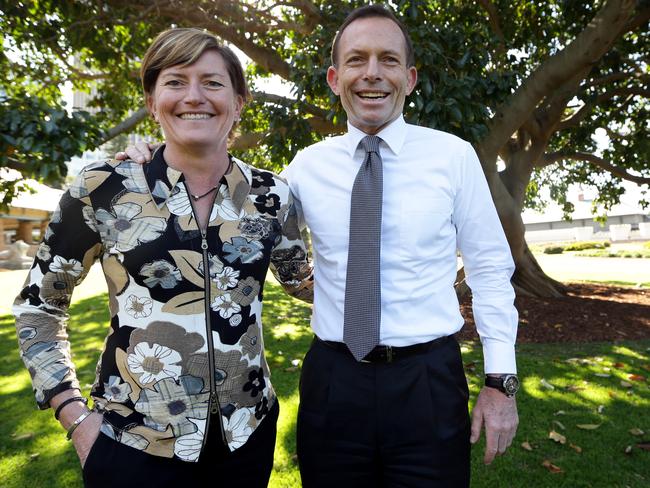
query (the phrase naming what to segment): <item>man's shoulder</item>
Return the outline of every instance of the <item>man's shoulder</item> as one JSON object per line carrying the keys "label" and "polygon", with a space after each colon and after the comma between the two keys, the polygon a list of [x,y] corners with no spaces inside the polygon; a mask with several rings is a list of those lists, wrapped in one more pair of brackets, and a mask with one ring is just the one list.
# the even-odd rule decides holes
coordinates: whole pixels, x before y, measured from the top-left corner
{"label": "man's shoulder", "polygon": [[412,124],[406,124],[409,129],[408,136],[413,139],[418,140],[424,140],[426,139],[434,141],[437,143],[442,143],[460,148],[469,146],[469,142],[451,133],[428,127]]}
{"label": "man's shoulder", "polygon": [[340,135],[336,136],[331,136],[308,146],[304,148],[297,153],[296,158],[299,156],[311,156],[318,155],[332,151],[340,150],[346,148],[345,141],[345,135]]}

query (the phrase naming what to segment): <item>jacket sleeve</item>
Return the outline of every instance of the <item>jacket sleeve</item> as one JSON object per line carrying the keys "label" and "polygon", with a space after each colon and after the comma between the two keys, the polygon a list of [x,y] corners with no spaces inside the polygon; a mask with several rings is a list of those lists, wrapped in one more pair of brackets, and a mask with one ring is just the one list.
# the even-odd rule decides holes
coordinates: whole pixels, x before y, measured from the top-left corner
{"label": "jacket sleeve", "polygon": [[305,244],[301,236],[298,221],[298,213],[292,196],[287,185],[287,207],[281,222],[281,236],[272,250],[270,267],[274,276],[288,294],[296,298],[309,303],[313,303],[313,268],[309,260]]}
{"label": "jacket sleeve", "polygon": [[42,409],[48,408],[52,397],[65,390],[79,387],[71,356],[67,333],[68,311],[74,287],[81,282],[100,253],[102,247],[84,178],[83,172],[62,197],[47,228],[43,241],[39,247],[23,288],[15,300],[13,307],[21,357],[30,374],[37,404]]}

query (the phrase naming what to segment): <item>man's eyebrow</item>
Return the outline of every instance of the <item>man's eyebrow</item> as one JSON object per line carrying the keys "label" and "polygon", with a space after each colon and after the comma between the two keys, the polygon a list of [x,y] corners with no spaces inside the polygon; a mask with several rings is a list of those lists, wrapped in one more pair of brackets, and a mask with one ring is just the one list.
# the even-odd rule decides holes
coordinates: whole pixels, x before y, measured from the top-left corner
{"label": "man's eyebrow", "polygon": [[[354,55],[367,55],[367,51],[360,49],[350,49],[352,50],[342,53],[342,56],[344,59]],[[379,53],[380,56],[390,55],[398,57],[402,57],[402,55],[399,51],[391,49],[387,49]]]}

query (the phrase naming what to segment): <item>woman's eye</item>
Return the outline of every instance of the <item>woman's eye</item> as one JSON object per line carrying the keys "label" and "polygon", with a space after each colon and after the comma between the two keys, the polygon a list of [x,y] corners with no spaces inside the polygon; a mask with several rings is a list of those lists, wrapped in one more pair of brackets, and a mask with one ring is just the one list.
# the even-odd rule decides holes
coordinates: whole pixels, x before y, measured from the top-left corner
{"label": "woman's eye", "polygon": [[168,80],[163,84],[166,86],[170,86],[174,87],[179,86],[182,84],[180,80]]}
{"label": "woman's eye", "polygon": [[207,85],[212,88],[217,88],[222,87],[225,85],[217,81],[211,80],[207,82]]}

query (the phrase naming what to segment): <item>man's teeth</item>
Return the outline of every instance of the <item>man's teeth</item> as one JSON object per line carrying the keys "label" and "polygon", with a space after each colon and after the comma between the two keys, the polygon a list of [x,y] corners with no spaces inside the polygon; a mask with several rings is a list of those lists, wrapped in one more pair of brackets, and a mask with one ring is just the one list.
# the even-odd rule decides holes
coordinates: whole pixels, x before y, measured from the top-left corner
{"label": "man's teeth", "polygon": [[384,98],[388,95],[386,93],[378,92],[366,92],[362,93],[358,93],[361,98],[368,98],[375,99],[380,98]]}
{"label": "man's teeth", "polygon": [[207,119],[211,117],[211,115],[210,114],[198,113],[185,113],[180,115],[180,118],[186,120],[194,120]]}

